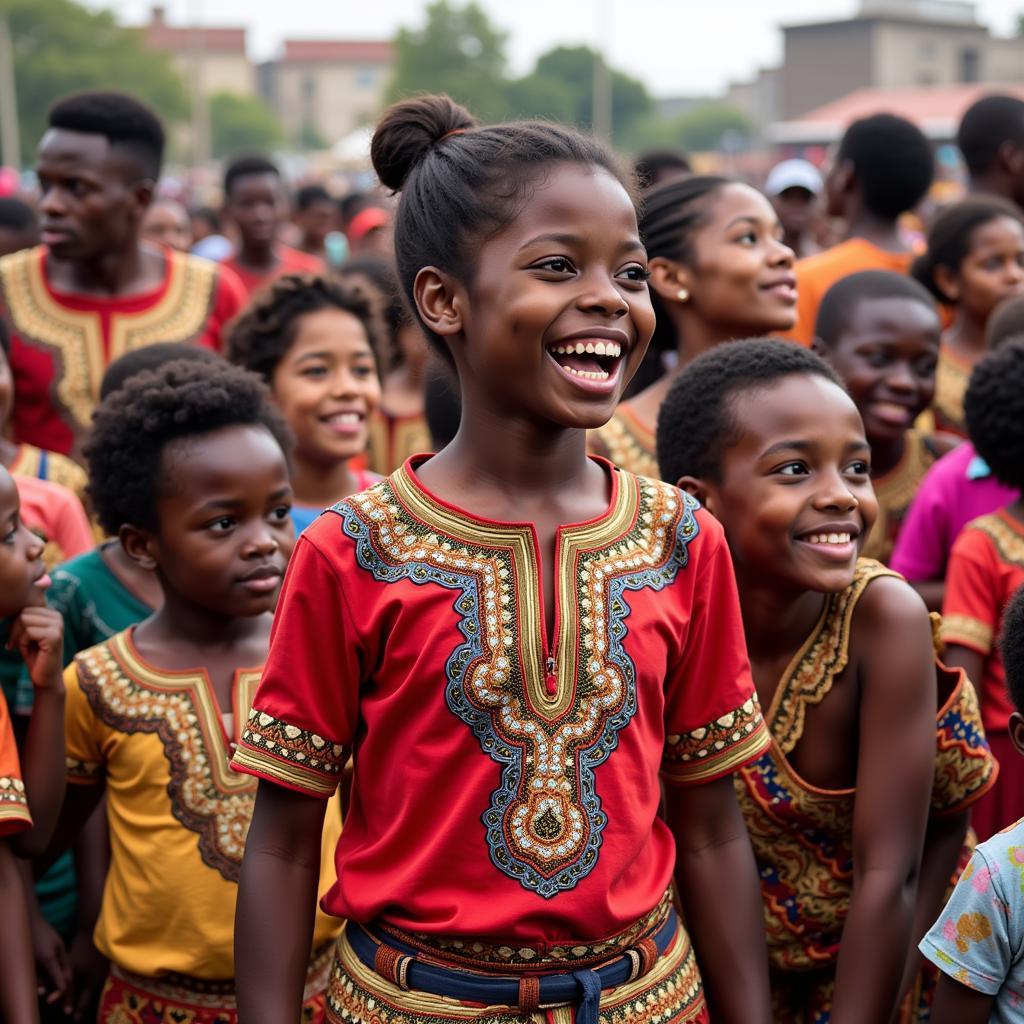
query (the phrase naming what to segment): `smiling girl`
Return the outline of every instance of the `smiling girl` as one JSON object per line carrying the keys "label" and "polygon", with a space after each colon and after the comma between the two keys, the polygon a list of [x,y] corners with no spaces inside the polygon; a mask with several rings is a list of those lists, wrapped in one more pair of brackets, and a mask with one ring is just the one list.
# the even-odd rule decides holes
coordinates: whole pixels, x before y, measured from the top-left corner
{"label": "smiling girl", "polygon": [[[608,420],[655,327],[632,196],[609,152],[570,129],[537,122],[484,127],[446,97],[424,97],[391,107],[376,130],[371,153],[381,181],[402,193],[394,230],[400,280],[430,343],[457,369],[463,403],[459,432],[441,454],[412,460],[370,490],[336,505],[300,537],[275,622],[271,656],[234,764],[262,779],[244,864],[236,934],[240,1007],[245,1024],[291,1020],[301,1000],[302,950],[308,947],[324,805],[352,751],[354,770],[350,812],[336,854],[339,878],[323,905],[348,921],[336,950],[328,996],[329,1021],[391,1022],[698,1021],[768,1022],[767,974],[755,868],[729,776],[764,749],[766,736],[749,675],[728,555],[717,524],[676,488],[634,476],[586,453],[586,432]],[[684,931],[671,904],[674,873],[688,926]]]}
{"label": "smiling girl", "polygon": [[634,397],[622,403],[608,423],[597,431],[593,447],[622,467],[641,474],[658,476],[655,446],[655,426],[660,406],[677,373],[702,352],[724,341],[788,330],[796,323],[796,296],[793,252],[781,241],[782,227],[769,201],[753,187],[721,177],[699,176],[666,183],[646,194],[639,228],[649,256],[651,298],[658,318],[652,345],[675,356],[674,370]]}
{"label": "smiling girl", "polygon": [[350,466],[350,460],[366,451],[369,435],[369,423],[380,402],[381,388],[378,372],[378,327],[368,294],[325,277],[289,273],[258,294],[244,314],[231,326],[228,341],[228,359],[263,376],[295,439],[291,471],[295,498],[291,514],[297,532],[301,532],[328,506],[378,480],[378,476]]}

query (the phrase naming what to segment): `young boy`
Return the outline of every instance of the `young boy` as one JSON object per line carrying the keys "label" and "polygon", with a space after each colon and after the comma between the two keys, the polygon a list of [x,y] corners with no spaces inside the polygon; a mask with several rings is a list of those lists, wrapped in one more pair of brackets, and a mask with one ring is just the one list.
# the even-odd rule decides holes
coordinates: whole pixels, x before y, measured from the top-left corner
{"label": "young boy", "polygon": [[983,721],[993,752],[1003,768],[997,785],[975,809],[971,820],[980,839],[986,839],[1024,815],[1024,768],[1014,752],[1009,723],[1014,709],[1007,695],[1002,663],[994,643],[1005,603],[1024,581],[1024,429],[1024,341],[1015,341],[987,354],[975,367],[964,401],[965,417],[973,446],[999,482],[1014,489],[1017,497],[1000,510],[971,521],[956,540],[950,556],[944,600],[942,636],[947,646],[946,661],[952,666],[962,666],[971,678],[978,681]]}
{"label": "young boy", "polygon": [[[693,362],[675,383],[662,407],[658,428],[658,458],[665,476],[697,497],[722,524],[732,554],[754,680],[772,738],[770,749],[736,775],[736,788],[759,866],[776,1024],[837,1021],[889,1021],[910,981],[912,943],[932,919],[959,854],[967,822],[961,817],[942,841],[943,856],[921,865],[928,811],[957,815],[989,785],[994,768],[978,724],[971,684],[960,675],[936,670],[928,612],[910,586],[875,562],[858,557],[878,512],[870,482],[870,451],[860,416],[832,370],[813,353],[780,341],[748,341],[719,346]],[[924,921],[914,903],[928,906]]]}
{"label": "young boy", "polygon": [[[258,379],[236,368],[178,361],[133,377],[108,397],[98,412],[87,451],[98,517],[107,534],[117,534],[128,556],[159,581],[162,606],[142,623],[79,655],[64,675],[69,693],[65,735],[71,785],[62,818],[62,833],[73,833],[105,792],[112,854],[95,934],[96,946],[112,963],[97,1019],[110,1024],[141,1013],[142,1019],[235,1022],[232,945],[234,908],[240,867],[256,786],[229,770],[228,763],[265,661],[273,607],[294,539],[289,514],[291,490],[282,442],[285,430]],[[338,927],[320,915],[306,978],[306,1019],[315,1020],[325,981],[329,944]],[[332,813],[323,838],[332,847],[340,829],[340,814]],[[321,893],[334,879],[329,866],[320,881]]]}
{"label": "young boy", "polygon": [[871,450],[871,479],[879,506],[879,516],[862,549],[862,556],[888,563],[902,521],[928,468],[956,443],[953,437],[923,435],[913,425],[932,400],[941,329],[936,303],[922,286],[909,277],[889,271],[862,271],[845,278],[828,290],[819,310],[815,330],[815,350],[835,369],[860,413]]}
{"label": "young boy", "polygon": [[[921,951],[941,972],[931,1018],[932,1024],[1009,1024],[1022,1020],[1021,1002],[1024,991],[1024,965],[1018,953],[1024,944],[1024,912],[1021,879],[1024,868],[1024,819],[979,845],[941,915],[920,945]],[[1018,758],[1024,753],[1024,588],[1017,591],[1006,607],[999,643],[1012,710],[1009,726],[1010,741]]]}

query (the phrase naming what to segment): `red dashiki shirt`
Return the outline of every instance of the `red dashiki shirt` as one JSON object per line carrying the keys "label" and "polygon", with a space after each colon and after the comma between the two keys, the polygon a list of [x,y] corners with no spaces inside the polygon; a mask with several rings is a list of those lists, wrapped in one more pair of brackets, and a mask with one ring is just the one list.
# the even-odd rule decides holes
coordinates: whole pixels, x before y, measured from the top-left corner
{"label": "red dashiki shirt", "polygon": [[621,932],[655,907],[669,885],[675,865],[674,840],[658,814],[661,774],[671,783],[700,784],[727,774],[761,755],[769,740],[751,680],[730,556],[719,524],[677,488],[600,463],[611,479],[611,505],[596,519],[559,528],[557,541],[555,642],[550,649],[544,624],[537,537],[532,524],[481,519],[430,494],[415,476],[420,455],[371,488],[340,502],[301,535],[288,570],[272,635],[270,656],[233,764],[236,768],[303,793],[327,798],[335,790],[350,747],[354,750],[353,800],[336,853],[339,882],[323,899],[326,911],[364,923],[379,917],[403,929],[450,935],[507,938],[542,947],[566,939],[592,939]]}
{"label": "red dashiki shirt", "polygon": [[220,263],[229,268],[241,282],[245,290],[247,298],[266,284],[286,274],[299,272],[317,274],[322,273],[326,270],[324,260],[278,242],[275,251],[279,261],[271,271],[264,273],[258,273],[238,263],[237,254],[233,254]]}
{"label": "red dashiki shirt", "polygon": [[41,246],[0,258],[0,311],[11,337],[10,359],[16,394],[13,416],[14,440],[78,458],[96,404],[103,375],[109,364],[127,351],[157,342],[192,342],[219,351],[221,329],[243,306],[247,298],[235,276],[209,261],[163,248],[166,271],[164,281],[155,290],[122,298],[105,298],[54,292],[46,276],[47,249]]}

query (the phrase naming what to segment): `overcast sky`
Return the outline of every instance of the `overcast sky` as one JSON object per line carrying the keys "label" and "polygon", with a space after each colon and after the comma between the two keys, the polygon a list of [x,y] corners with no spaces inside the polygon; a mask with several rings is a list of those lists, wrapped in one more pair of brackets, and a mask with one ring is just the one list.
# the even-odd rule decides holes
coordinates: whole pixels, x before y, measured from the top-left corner
{"label": "overcast sky", "polygon": [[[751,78],[758,67],[779,62],[783,40],[777,25],[847,16],[857,9],[860,0],[560,0],[479,0],[494,22],[509,33],[509,53],[515,72],[527,72],[538,55],[555,44],[594,43],[599,35],[600,10],[605,10],[605,49],[612,64],[644,80],[654,95],[706,94],[721,91],[729,80]],[[272,56],[282,37],[389,38],[399,26],[421,24],[427,0],[164,0],[170,22],[247,25],[251,55],[262,60]],[[976,4],[980,20],[999,34],[1010,34],[1024,0],[981,0]],[[149,0],[88,0],[91,6],[113,8],[125,21],[142,22],[148,18]]]}

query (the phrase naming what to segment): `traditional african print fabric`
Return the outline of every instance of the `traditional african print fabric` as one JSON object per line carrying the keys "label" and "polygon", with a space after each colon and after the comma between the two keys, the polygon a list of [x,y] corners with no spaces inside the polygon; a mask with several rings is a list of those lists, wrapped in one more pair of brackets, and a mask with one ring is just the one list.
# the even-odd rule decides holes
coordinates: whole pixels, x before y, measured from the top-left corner
{"label": "traditional african print fabric", "polygon": [[368,426],[369,432],[367,453],[367,463],[371,471],[382,476],[390,475],[412,456],[433,450],[434,446],[425,414],[397,416],[379,408],[371,415]]}
{"label": "traditional african print fabric", "polygon": [[[120,969],[151,980],[170,972],[214,981],[232,978],[234,917],[239,872],[256,793],[255,781],[231,771],[229,763],[235,740],[227,735],[212,685],[205,671],[166,671],[145,662],[135,650],[132,628],[78,655],[66,671],[66,753],[70,784],[106,783],[111,858],[95,935],[96,947]],[[259,679],[260,667],[236,670],[231,711],[235,730],[243,727]],[[328,808],[323,836],[320,895],[334,882],[332,853],[340,831],[340,811],[335,800]],[[321,947],[336,935],[340,923],[318,913],[314,946]]]}
{"label": "traditional african print fabric", "polygon": [[654,478],[660,478],[654,432],[638,418],[628,405],[619,406],[608,422],[593,432],[604,447],[611,461],[621,468],[639,475]]}
{"label": "traditional african print fabric", "polygon": [[940,349],[936,370],[935,389],[932,405],[935,430],[951,433],[963,438],[968,437],[963,408],[964,397],[973,367],[970,363],[944,345]]}
{"label": "traditional african print fabric", "polygon": [[30,828],[32,824],[25,788],[21,774],[19,758],[6,700],[0,694],[0,838]]}
{"label": "traditional african print fabric", "polygon": [[55,292],[49,284],[46,267],[47,249],[42,246],[0,258],[0,311],[11,337],[10,359],[16,396],[12,422],[15,440],[78,458],[98,398],[101,379],[108,365],[125,352],[156,342],[190,341],[219,350],[221,329],[243,306],[247,298],[238,279],[212,262],[165,249],[166,276],[156,290],[122,298],[104,298]]}
{"label": "traditional african print fabric", "polygon": [[897,465],[887,473],[871,480],[878,502],[878,516],[862,552],[862,556],[888,564],[903,521],[928,470],[938,458],[940,452],[932,440],[915,429],[906,431],[903,454]]}
{"label": "traditional african print fabric", "polygon": [[554,637],[547,636],[537,539],[533,524],[491,521],[454,507],[425,490],[412,460],[387,480],[340,503],[308,528],[297,542],[280,599],[267,667],[234,766],[309,795],[329,795],[354,743],[355,785],[337,856],[339,882],[323,903],[335,915],[466,941],[504,939],[511,948],[583,943],[629,929],[657,904],[674,874],[674,842],[659,814],[660,772],[675,784],[699,784],[730,773],[763,751],[768,740],[750,677],[731,562],[720,526],[678,489],[600,464],[610,483],[610,506],[596,519],[559,528],[556,539]]}
{"label": "traditional african print fabric", "polygon": [[27,444],[19,444],[15,458],[8,468],[12,476],[27,476],[59,484],[69,489],[84,503],[87,497],[86,492],[88,478],[84,469],[68,457]]}
{"label": "traditional african print fabric", "polygon": [[[824,790],[803,780],[787,759],[802,737],[806,708],[822,702],[847,664],[851,623],[859,599],[873,579],[892,574],[877,562],[861,559],[849,588],[828,596],[820,621],[784,674],[766,718],[772,737],[771,747],[758,761],[743,768],[734,781],[759,867],[777,1024],[827,1023],[842,930],[850,904],[853,878],[853,820],[855,789]],[[992,784],[997,770],[985,739],[973,686],[961,671],[953,672],[938,664],[941,707],[937,717],[937,746],[931,814],[954,814],[973,804]]]}

